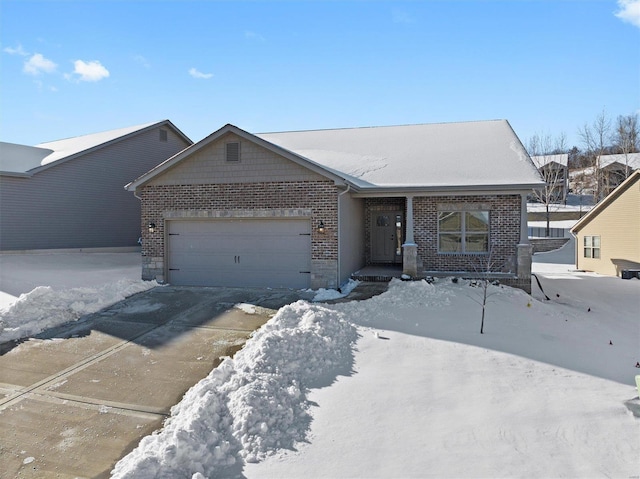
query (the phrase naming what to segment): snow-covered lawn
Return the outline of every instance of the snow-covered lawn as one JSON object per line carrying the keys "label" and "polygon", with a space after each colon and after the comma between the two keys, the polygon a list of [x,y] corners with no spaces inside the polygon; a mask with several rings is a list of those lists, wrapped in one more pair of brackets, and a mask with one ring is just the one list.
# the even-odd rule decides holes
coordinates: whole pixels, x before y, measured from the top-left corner
{"label": "snow-covered lawn", "polygon": [[[535,267],[549,302],[536,287],[533,297],[507,287],[491,286],[484,334],[480,335],[479,289],[462,280],[440,279],[434,283],[393,281],[386,293],[366,301],[335,304],[299,302],[286,306],[248,341],[245,347],[190,390],[173,410],[162,430],[141,440],[140,446],[118,463],[112,476],[136,478],[271,477],[287,478],[392,477],[635,477],[640,469],[640,419],[631,412],[640,409],[634,378],[640,358],[640,282],[574,272],[572,244],[556,252],[534,256]],[[57,295],[71,310],[82,298],[64,287]],[[44,303],[33,301],[32,311],[45,310]],[[30,315],[26,302],[21,314]],[[97,303],[102,294],[96,285]],[[319,298],[332,296],[323,291]]]}

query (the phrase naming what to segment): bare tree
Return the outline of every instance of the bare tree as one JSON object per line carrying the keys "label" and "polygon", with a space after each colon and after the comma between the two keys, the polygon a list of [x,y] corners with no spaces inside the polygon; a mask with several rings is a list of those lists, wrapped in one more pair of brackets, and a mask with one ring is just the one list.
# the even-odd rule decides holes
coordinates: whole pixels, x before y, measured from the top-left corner
{"label": "bare tree", "polygon": [[540,190],[533,190],[533,197],[545,206],[546,216],[546,228],[545,235],[549,237],[550,227],[550,204],[561,202],[566,203],[566,198],[568,183],[568,162],[565,162],[568,158],[566,146],[566,137],[563,132],[555,139],[548,134],[544,135],[536,134],[529,140],[528,152],[545,181],[545,185]]}
{"label": "bare tree", "polygon": [[608,144],[611,137],[611,121],[608,117],[604,109],[596,118],[591,125],[585,123],[582,128],[578,128],[578,134],[581,138],[587,152],[592,158],[592,167],[595,180],[595,201],[602,199],[604,190],[603,172],[601,168],[601,157],[606,153]]}
{"label": "bare tree", "polygon": [[481,306],[481,321],[480,334],[484,334],[484,327],[486,308],[490,297],[496,294],[498,291],[491,291],[491,288],[497,281],[491,279],[492,273],[498,272],[503,265],[499,264],[493,260],[492,251],[490,247],[488,254],[478,256],[474,265],[474,270],[476,279],[470,281],[470,286],[478,288],[479,292],[475,297],[471,297],[472,300]]}
{"label": "bare tree", "polygon": [[639,140],[640,132],[638,125],[638,115],[636,114],[625,116],[618,116],[613,138],[613,142],[618,153],[623,154],[625,159],[625,165],[624,180],[631,174],[631,170],[629,166],[629,155],[639,151],[640,144]]}

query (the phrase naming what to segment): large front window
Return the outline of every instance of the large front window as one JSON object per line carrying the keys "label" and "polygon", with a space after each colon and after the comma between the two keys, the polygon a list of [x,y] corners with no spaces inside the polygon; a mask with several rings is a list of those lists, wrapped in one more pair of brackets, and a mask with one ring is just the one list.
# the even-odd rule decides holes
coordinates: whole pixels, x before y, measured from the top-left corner
{"label": "large front window", "polygon": [[489,249],[489,211],[440,211],[438,215],[438,251],[441,253],[487,253]]}

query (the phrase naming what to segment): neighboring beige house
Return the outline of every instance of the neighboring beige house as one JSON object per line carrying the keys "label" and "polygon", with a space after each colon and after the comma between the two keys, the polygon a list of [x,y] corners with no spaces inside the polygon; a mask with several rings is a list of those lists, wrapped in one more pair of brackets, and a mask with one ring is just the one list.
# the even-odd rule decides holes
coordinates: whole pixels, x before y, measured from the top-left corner
{"label": "neighboring beige house", "polygon": [[142,277],[181,285],[337,288],[366,265],[395,265],[412,278],[439,273],[458,275],[477,271],[489,258],[494,267],[490,271],[504,282],[530,291],[531,247],[528,242],[526,200],[531,189],[543,186],[542,179],[507,120],[253,134],[231,125],[225,126],[130,183],[126,188],[141,199],[143,231],[142,246]]}
{"label": "neighboring beige house", "polygon": [[623,269],[640,269],[640,170],[633,173],[609,195],[600,202],[571,229],[571,233],[576,237],[576,265],[578,269],[596,272],[602,274],[620,276]]}

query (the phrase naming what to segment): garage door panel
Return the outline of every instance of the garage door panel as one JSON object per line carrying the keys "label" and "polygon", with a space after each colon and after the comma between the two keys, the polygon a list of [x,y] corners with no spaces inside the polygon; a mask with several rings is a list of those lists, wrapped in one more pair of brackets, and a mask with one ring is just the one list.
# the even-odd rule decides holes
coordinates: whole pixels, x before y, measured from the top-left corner
{"label": "garage door panel", "polygon": [[302,288],[309,286],[311,249],[310,220],[275,219],[245,220],[168,221],[168,279],[171,284],[205,286],[260,286]]}

